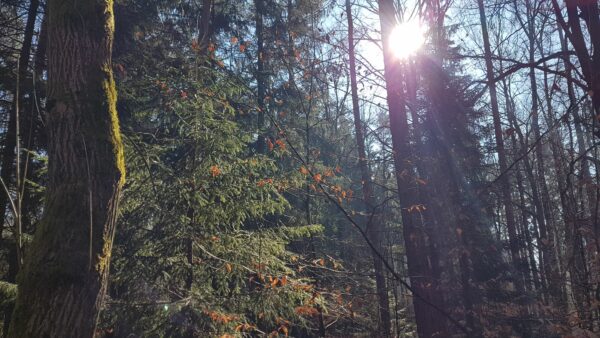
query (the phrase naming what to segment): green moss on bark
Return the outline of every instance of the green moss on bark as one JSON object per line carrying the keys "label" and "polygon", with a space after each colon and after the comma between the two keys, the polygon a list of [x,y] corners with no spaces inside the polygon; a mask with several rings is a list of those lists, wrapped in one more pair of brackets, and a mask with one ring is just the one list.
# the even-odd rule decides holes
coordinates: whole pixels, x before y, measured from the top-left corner
{"label": "green moss on bark", "polygon": [[110,132],[111,140],[114,150],[114,155],[116,160],[117,170],[120,175],[119,182],[119,186],[122,187],[125,181],[126,171],[124,157],[124,152],[120,130],[120,126],[116,107],[117,97],[116,86],[109,66],[106,70],[108,77],[103,83],[103,90],[106,97],[105,99],[108,106],[110,122],[111,122],[111,130]]}

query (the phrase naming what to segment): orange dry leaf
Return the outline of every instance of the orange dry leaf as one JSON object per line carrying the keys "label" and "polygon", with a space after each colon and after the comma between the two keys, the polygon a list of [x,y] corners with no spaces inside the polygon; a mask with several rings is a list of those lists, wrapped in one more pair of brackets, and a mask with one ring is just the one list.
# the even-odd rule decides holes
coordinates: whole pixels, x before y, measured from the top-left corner
{"label": "orange dry leaf", "polygon": [[407,209],[409,213],[414,211],[421,212],[427,209],[426,208],[423,204],[414,204],[416,205],[412,205]]}
{"label": "orange dry leaf", "polygon": [[313,316],[318,314],[318,310],[313,307],[307,306],[299,306],[295,308],[294,311],[297,315],[304,316]]}
{"label": "orange dry leaf", "polygon": [[322,175],[318,173],[314,175],[313,178],[317,183],[320,183],[322,180]]}
{"label": "orange dry leaf", "polygon": [[309,174],[309,171],[305,168],[307,167],[301,166],[299,170],[301,174],[305,176]]}
{"label": "orange dry leaf", "polygon": [[244,331],[253,331],[256,327],[255,325],[247,323],[240,323],[242,324],[238,324],[235,328],[235,331],[239,332]]}
{"label": "orange dry leaf", "polygon": [[221,173],[221,171],[217,165],[214,165],[210,167],[210,171],[211,175],[213,178],[219,176]]}
{"label": "orange dry leaf", "polygon": [[230,41],[231,41],[232,44],[236,44],[238,42],[238,38],[236,37],[231,37]]}
{"label": "orange dry leaf", "polygon": [[237,319],[237,316],[224,314],[214,311],[209,311],[205,310],[204,313],[214,322],[225,324]]}
{"label": "orange dry leaf", "polygon": [[423,179],[419,178],[417,178],[415,179],[418,184],[422,185],[426,185],[427,183],[427,181]]}
{"label": "orange dry leaf", "polygon": [[271,184],[273,183],[273,179],[271,178],[265,178],[267,179],[263,179],[258,182],[257,181],[257,186],[262,187],[266,185],[267,184]]}
{"label": "orange dry leaf", "polygon": [[313,286],[309,284],[296,284],[295,286],[294,284],[294,289],[299,290],[305,291],[309,291],[311,290]]}
{"label": "orange dry leaf", "polygon": [[240,44],[239,47],[240,52],[243,52],[241,53],[245,52],[246,46],[245,44]]}
{"label": "orange dry leaf", "polygon": [[286,336],[288,336],[288,328],[286,326],[282,325],[281,327],[280,325],[279,331],[280,331]]}
{"label": "orange dry leaf", "polygon": [[269,151],[272,151],[274,149],[274,145],[270,139],[267,139],[267,144]]}
{"label": "orange dry leaf", "polygon": [[286,149],[286,145],[281,139],[277,139],[275,143],[278,145],[281,150],[285,150]]}
{"label": "orange dry leaf", "polygon": [[232,272],[232,265],[230,263],[226,263],[225,266],[225,267],[228,272]]}

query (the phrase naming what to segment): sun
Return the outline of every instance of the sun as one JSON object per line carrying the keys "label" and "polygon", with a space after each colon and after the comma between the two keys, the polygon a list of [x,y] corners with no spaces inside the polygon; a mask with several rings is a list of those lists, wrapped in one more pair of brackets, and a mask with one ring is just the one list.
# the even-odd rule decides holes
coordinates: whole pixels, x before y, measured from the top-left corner
{"label": "sun", "polygon": [[416,20],[408,21],[398,24],[392,31],[389,38],[389,45],[395,57],[401,59],[405,59],[419,50],[425,41],[425,27]]}

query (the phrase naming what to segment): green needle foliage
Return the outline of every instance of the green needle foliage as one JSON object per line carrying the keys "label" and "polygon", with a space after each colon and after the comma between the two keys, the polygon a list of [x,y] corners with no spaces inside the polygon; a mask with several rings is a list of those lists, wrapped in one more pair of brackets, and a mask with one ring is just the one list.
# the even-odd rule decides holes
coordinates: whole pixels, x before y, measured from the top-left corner
{"label": "green needle foliage", "polygon": [[114,251],[111,296],[106,314],[105,329],[124,334],[171,336],[194,336],[232,332],[266,332],[291,330],[290,326],[303,326],[303,319],[293,311],[311,296],[304,280],[289,267],[298,258],[286,249],[288,242],[321,232],[320,226],[283,226],[279,216],[290,206],[280,192],[294,185],[297,179],[280,174],[272,157],[255,154],[249,145],[253,135],[235,120],[246,112],[242,108],[242,98],[249,96],[246,89],[236,84],[233,77],[223,71],[215,70],[203,62],[189,74],[178,74],[178,69],[166,67],[156,77],[148,77],[138,88],[131,87],[123,99],[123,105],[149,108],[131,111],[124,134],[131,182],[126,188],[121,210],[121,224]]}

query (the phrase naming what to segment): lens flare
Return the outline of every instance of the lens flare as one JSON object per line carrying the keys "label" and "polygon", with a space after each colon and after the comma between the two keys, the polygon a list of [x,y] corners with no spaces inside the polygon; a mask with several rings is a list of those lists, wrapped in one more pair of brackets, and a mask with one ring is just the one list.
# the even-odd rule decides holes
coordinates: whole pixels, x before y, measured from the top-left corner
{"label": "lens flare", "polygon": [[419,49],[425,42],[425,33],[427,29],[417,21],[407,21],[396,26],[392,31],[389,38],[389,45],[395,57],[401,59],[405,59],[419,50]]}

